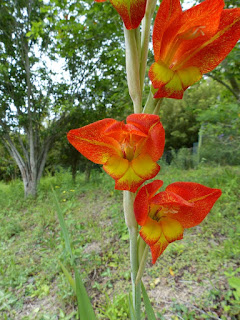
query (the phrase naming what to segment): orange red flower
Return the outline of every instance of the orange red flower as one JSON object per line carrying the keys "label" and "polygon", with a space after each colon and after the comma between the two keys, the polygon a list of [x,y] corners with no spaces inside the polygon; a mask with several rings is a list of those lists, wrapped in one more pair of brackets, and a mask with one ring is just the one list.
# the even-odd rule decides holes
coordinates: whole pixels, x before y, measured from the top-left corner
{"label": "orange red flower", "polygon": [[[137,28],[140,24],[145,14],[146,4],[147,0],[110,0],[110,1],[121,17],[127,29],[133,29]],[[94,0],[97,2],[104,2],[107,0]]]}
{"label": "orange red flower", "polygon": [[134,203],[134,209],[136,220],[141,227],[140,234],[143,239],[150,247],[152,255],[152,262],[155,263],[157,259],[171,242],[182,239],[184,229],[193,227],[201,223],[202,221],[207,215],[216,201],[221,195],[221,190],[209,188],[201,184],[190,182],[176,182],[169,185],[165,191],[156,194],[163,184],[162,180],[156,180],[144,186],[139,190]]}
{"label": "orange red flower", "polygon": [[185,90],[194,83],[201,79],[202,75],[214,69],[229,53],[233,48],[240,37],[240,8],[230,9],[223,9],[224,5],[224,0],[207,0],[183,12],[181,7],[180,0],[162,0],[154,25],[153,36],[153,44],[155,61],[150,68],[149,75],[153,86],[156,90],[154,98],[166,97],[171,98],[181,99]]}
{"label": "orange red flower", "polygon": [[138,188],[145,180],[153,178],[159,171],[160,167],[156,162],[159,160],[163,153],[165,141],[165,133],[162,125],[160,121],[159,116],[146,114],[133,114],[127,117],[127,124],[111,119],[104,119],[80,128],[69,131],[67,137],[70,143],[81,153],[87,158],[97,164],[103,164],[103,168],[109,175],[115,179],[115,189],[122,190],[128,190],[135,193]]}

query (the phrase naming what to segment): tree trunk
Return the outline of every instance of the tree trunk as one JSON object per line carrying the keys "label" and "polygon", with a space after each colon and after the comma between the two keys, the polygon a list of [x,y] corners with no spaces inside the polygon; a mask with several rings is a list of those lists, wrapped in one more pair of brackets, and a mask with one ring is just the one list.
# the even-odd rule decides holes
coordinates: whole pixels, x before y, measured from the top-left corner
{"label": "tree trunk", "polygon": [[[20,144],[22,149],[22,153],[26,155],[23,157],[18,151],[14,143],[9,135],[5,135],[3,138],[3,142],[6,148],[15,161],[18,166],[20,170],[24,186],[24,192],[25,198],[29,196],[36,197],[38,184],[43,172],[44,167],[46,162],[48,152],[50,148],[52,141],[52,137],[47,139],[47,141],[43,144],[42,149],[40,153],[35,161],[34,165],[31,165],[30,159],[23,143]],[[33,144],[33,149],[37,147]]]}
{"label": "tree trunk", "polygon": [[76,184],[76,180],[77,166],[77,158],[72,164],[71,168],[72,170],[72,179],[74,186]]}
{"label": "tree trunk", "polygon": [[85,181],[87,184],[90,180],[91,168],[91,164],[89,160],[86,164],[85,171]]}
{"label": "tree trunk", "polygon": [[36,179],[34,180],[28,180],[25,178],[23,178],[24,188],[24,192],[25,198],[30,197],[36,197],[37,195],[37,184],[38,184]]}

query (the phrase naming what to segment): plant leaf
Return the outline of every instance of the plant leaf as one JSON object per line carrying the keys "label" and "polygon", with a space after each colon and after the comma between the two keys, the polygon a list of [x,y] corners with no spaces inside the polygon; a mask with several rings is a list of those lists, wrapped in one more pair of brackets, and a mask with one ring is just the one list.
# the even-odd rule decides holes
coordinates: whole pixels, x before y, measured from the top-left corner
{"label": "plant leaf", "polygon": [[79,315],[81,320],[96,320],[95,314],[93,309],[89,298],[86,290],[83,283],[78,271],[74,265],[75,278],[76,290],[77,299],[78,303],[78,309]]}
{"label": "plant leaf", "polygon": [[60,266],[61,266],[62,270],[66,277],[70,285],[75,293],[76,295],[76,285],[74,280],[69,272],[65,267],[59,260],[58,262]]}
{"label": "plant leaf", "polygon": [[67,229],[65,221],[63,215],[62,210],[60,206],[59,201],[57,197],[56,192],[55,192],[52,187],[52,190],[54,197],[56,207],[58,218],[60,225],[61,229],[64,239],[66,251],[67,251],[71,258],[72,263],[73,261],[73,254],[71,248],[71,244],[69,235]]}
{"label": "plant leaf", "polygon": [[130,320],[136,320],[136,317],[133,305],[132,296],[131,298],[131,293],[129,293],[129,306]]}
{"label": "plant leaf", "polygon": [[79,318],[82,320],[96,320],[96,318],[89,298],[86,290],[83,283],[78,271],[75,265],[74,257],[73,253],[71,249],[71,244],[70,239],[61,208],[60,207],[58,199],[56,194],[54,190],[52,189],[55,200],[56,208],[59,221],[62,232],[65,242],[65,247],[71,258],[71,262],[73,266],[74,270],[75,278],[75,282],[70,274],[60,261],[60,265],[64,273],[77,296]]}
{"label": "plant leaf", "polygon": [[143,284],[143,281],[141,284],[143,299],[146,312],[147,316],[147,319],[150,320],[157,320],[155,315],[150,301],[145,288]]}

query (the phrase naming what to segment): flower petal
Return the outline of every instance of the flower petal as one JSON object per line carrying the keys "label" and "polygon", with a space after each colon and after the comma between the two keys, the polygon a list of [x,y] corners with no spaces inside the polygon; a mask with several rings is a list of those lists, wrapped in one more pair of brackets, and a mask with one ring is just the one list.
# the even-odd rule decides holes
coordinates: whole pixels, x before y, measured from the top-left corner
{"label": "flower petal", "polygon": [[183,233],[184,229],[183,228],[179,222],[173,219],[167,218],[162,218],[159,223],[161,227],[162,231],[161,235],[158,241],[151,245],[150,246],[151,251],[152,255],[152,262],[154,265],[157,259],[163,252],[166,248],[170,242],[172,242],[176,240],[179,240],[183,238]]}
{"label": "flower petal", "polygon": [[162,0],[158,11],[156,17],[154,25],[153,34],[153,44],[155,61],[158,61],[160,57],[160,51],[162,47],[164,44],[162,41],[163,36],[165,31],[172,22],[180,15],[181,15],[182,11],[181,5],[179,0]]}
{"label": "flower petal", "polygon": [[156,176],[160,169],[160,166],[155,162],[152,159],[148,154],[141,154],[141,155],[137,157],[138,158],[132,160],[131,165],[134,171],[137,175],[145,180],[147,180],[151,179]]}
{"label": "flower petal", "polygon": [[159,240],[162,233],[162,229],[160,225],[157,221],[155,221],[148,217],[145,223],[141,228],[140,230],[140,234],[143,239],[148,245],[152,245],[158,241]]}
{"label": "flower petal", "polygon": [[170,243],[176,240],[181,240],[183,237],[183,232],[184,230],[182,226],[179,221],[176,220],[168,217],[164,218],[162,218],[159,222],[161,226],[162,230],[167,241]]}
{"label": "flower petal", "polygon": [[[195,6],[183,12],[174,20],[171,23],[165,31],[162,39],[161,52],[159,59],[163,60],[167,59],[172,62],[175,64],[181,61],[182,55],[187,51],[191,52],[195,48],[215,34],[218,28],[221,13],[224,6],[224,0],[206,0]],[[169,54],[171,56],[170,60],[169,59]]]}
{"label": "flower petal", "polygon": [[230,52],[234,47],[240,37],[240,8],[236,8],[234,9],[229,9],[223,10],[220,21],[219,28],[216,34],[206,41],[194,51],[185,55],[182,59],[182,63],[178,67],[183,68],[190,66],[197,66],[202,74],[206,73],[214,69]]}
{"label": "flower petal", "polygon": [[128,160],[121,157],[113,156],[111,156],[108,160],[103,167],[103,168],[112,178],[117,179],[121,178],[126,172],[128,170],[129,166],[129,162]]}
{"label": "flower petal", "polygon": [[161,61],[159,61],[152,64],[149,71],[149,77],[152,83],[154,88],[160,88],[166,84],[173,79],[174,75],[174,71],[171,70],[166,64]]}
{"label": "flower petal", "polygon": [[136,154],[146,154],[150,155],[153,161],[158,161],[161,157],[164,151],[165,139],[165,132],[160,120],[159,116],[146,114],[134,114],[127,117],[127,123],[133,125],[141,130],[147,134],[148,138],[140,143],[136,145]]}
{"label": "flower petal", "polygon": [[137,28],[140,24],[145,14],[146,4],[146,0],[110,0],[112,4],[118,12],[122,19],[127,29],[133,29]]}
{"label": "flower petal", "polygon": [[127,190],[131,192],[136,192],[139,187],[145,180],[137,175],[134,171],[130,165],[128,169],[122,177],[116,180],[115,185],[115,189],[120,190]]}
{"label": "flower petal", "polygon": [[159,180],[156,180],[142,187],[137,194],[137,195],[134,202],[134,211],[137,223],[142,226],[144,225],[146,221],[148,216],[149,202],[150,200],[161,187],[163,185],[163,181]]}
{"label": "flower petal", "polygon": [[178,195],[187,201],[194,206],[188,207],[180,207],[178,213],[174,214],[174,219],[178,220],[184,228],[188,228],[193,227],[201,223],[206,216],[210,211],[216,201],[221,195],[221,190],[217,189],[213,189],[197,183],[189,182],[178,182],[168,185],[165,191],[172,192]]}
{"label": "flower petal", "polygon": [[118,142],[112,138],[105,135],[105,131],[111,124],[118,122],[113,119],[104,119],[78,129],[73,129],[68,132],[67,137],[70,143],[82,154],[87,158],[93,162],[100,164],[105,164],[111,156],[116,155],[121,155],[121,150],[120,146]]}
{"label": "flower petal", "polygon": [[192,207],[195,205],[187,201],[182,197],[176,193],[174,192],[169,191],[168,186],[165,191],[161,192],[154,196],[151,200],[151,204],[155,204],[161,206],[165,208],[172,207],[172,206],[177,207],[183,206],[184,207]]}
{"label": "flower petal", "polygon": [[162,233],[158,241],[154,244],[150,246],[151,251],[152,255],[152,262],[154,265],[157,259],[163,252],[167,247],[169,243],[168,242],[165,237],[163,233]]}
{"label": "flower petal", "polygon": [[109,126],[105,131],[106,135],[110,136],[117,140],[117,141],[121,141],[123,136],[128,134],[130,133],[136,136],[143,137],[147,137],[148,135],[148,133],[146,133],[142,130],[133,125],[126,124],[125,125],[123,121],[119,122],[116,122]]}
{"label": "flower petal", "polygon": [[[160,86],[159,90],[155,93],[154,98],[160,98],[165,97],[170,98],[181,99],[185,90],[191,85],[198,81],[202,78],[202,74],[200,72],[198,68],[191,66],[190,67],[180,70],[178,70],[174,72],[171,70],[173,72],[173,76],[171,80],[165,85]],[[160,83],[160,81],[161,75],[159,73],[158,77]],[[149,76],[151,80],[150,73],[149,75]]]}
{"label": "flower petal", "polygon": [[148,135],[149,131],[154,126],[159,123],[160,123],[160,119],[158,115],[146,114],[132,114],[127,117],[126,121],[128,125],[130,124],[138,128],[147,135]]}

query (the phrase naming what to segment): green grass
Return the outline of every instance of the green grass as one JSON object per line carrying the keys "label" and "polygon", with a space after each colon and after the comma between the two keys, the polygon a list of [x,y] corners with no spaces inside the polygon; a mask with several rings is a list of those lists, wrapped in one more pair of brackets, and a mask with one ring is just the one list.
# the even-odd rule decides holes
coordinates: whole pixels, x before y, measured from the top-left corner
{"label": "green grass", "polygon": [[[51,190],[52,186],[58,196],[73,243],[74,253],[77,257],[78,267],[99,319],[121,320],[129,319],[128,308],[128,295],[130,284],[128,249],[128,235],[125,225],[122,209],[122,192],[114,190],[114,181],[104,173],[97,171],[92,174],[92,182],[85,184],[83,174],[78,176],[76,185],[72,184],[70,173],[60,172],[54,177],[44,177],[40,183],[38,199],[23,200],[23,189],[21,181],[15,181],[7,185],[0,181],[0,258],[0,319],[13,320],[33,320],[77,319],[76,299],[57,261],[60,259],[67,269],[71,270],[64,247]],[[165,186],[175,181],[195,181],[211,187],[221,188],[223,194],[207,217],[200,226],[185,231],[184,239],[171,244],[159,259],[156,265],[152,266],[150,257],[144,277],[144,283],[160,319],[189,320],[194,319],[238,319],[240,312],[239,264],[240,252],[239,240],[240,230],[240,200],[239,193],[240,167],[201,167],[195,170],[181,170],[163,164],[159,178],[163,180]]]}

